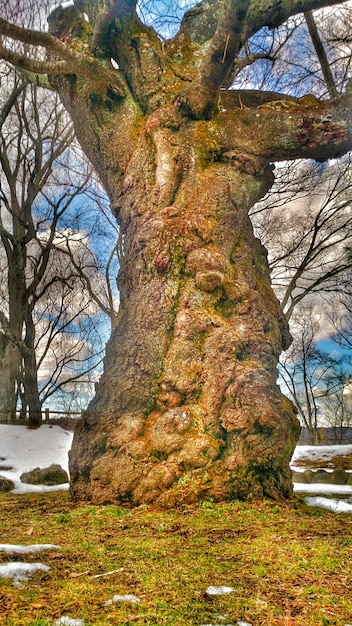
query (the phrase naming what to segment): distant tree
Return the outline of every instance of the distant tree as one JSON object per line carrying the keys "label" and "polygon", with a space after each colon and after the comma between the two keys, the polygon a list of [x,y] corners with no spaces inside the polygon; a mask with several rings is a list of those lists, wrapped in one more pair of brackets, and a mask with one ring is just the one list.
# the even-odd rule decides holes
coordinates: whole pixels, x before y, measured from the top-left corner
{"label": "distant tree", "polygon": [[[302,162],[299,168],[286,164],[278,170],[275,185],[271,193],[253,208],[251,215],[256,231],[269,251],[269,261],[272,283],[289,320],[299,304],[317,294],[344,294],[349,287],[352,266],[352,216],[351,212],[352,194],[351,155],[325,166],[312,162]],[[326,298],[320,303],[326,309]]]}
{"label": "distant tree", "polygon": [[[351,278],[352,217],[350,208],[352,199],[351,159],[349,154],[342,159],[325,164],[306,161],[279,164],[276,169],[275,184],[263,200],[253,207],[251,214],[256,233],[268,249],[272,283],[288,319],[294,319],[290,329],[295,342],[282,358],[284,378],[288,384],[289,392],[297,407],[301,423],[307,427],[312,441],[317,441],[320,427],[330,422],[333,426],[332,407],[336,408],[335,425],[344,421],[341,416],[346,416],[344,385],[349,375],[343,357],[329,359],[329,355],[319,350],[319,334],[324,330],[332,336],[336,343],[347,343],[351,326],[347,315]],[[349,27],[351,15],[350,8],[344,8],[339,12],[329,10],[314,14],[310,11],[295,22],[304,52],[299,65],[291,74],[291,88],[295,91],[302,82],[309,81],[316,94],[336,98],[349,77],[350,56],[345,52],[352,41]],[[324,377],[317,387],[317,371]],[[324,384],[332,392],[327,394]],[[309,320],[309,311],[314,318]]]}
{"label": "distant tree", "polygon": [[295,339],[288,351],[283,355],[280,365],[280,372],[282,383],[297,408],[299,418],[301,423],[307,430],[312,444],[322,443],[320,428],[328,426],[334,426],[342,437],[342,428],[350,425],[352,416],[351,411],[351,404],[348,392],[351,376],[352,359],[338,354],[331,354],[319,347],[319,336],[321,332],[321,321],[314,307],[310,305],[305,308],[300,307],[293,317],[294,334]]}
{"label": "distant tree", "polygon": [[[99,197],[97,187],[90,186],[91,169],[78,154],[73,154],[72,141],[74,137],[67,115],[54,94],[48,96],[54,99],[49,108],[47,94],[18,76],[12,74],[3,66],[3,86],[0,116],[0,239],[2,243],[1,261],[3,270],[1,279],[0,328],[2,333],[0,375],[2,381],[1,408],[12,421],[18,408],[23,419],[29,412],[29,423],[34,427],[42,422],[42,404],[62,387],[87,376],[102,358],[103,344],[100,340],[99,317],[100,308],[92,304],[90,290],[97,289],[96,303],[103,307],[106,314],[114,316],[112,296],[107,304],[102,293],[98,298],[104,280],[97,259],[90,248],[87,232],[79,232],[80,227],[96,228],[96,217],[93,225],[82,217],[82,196],[86,204]],[[70,245],[71,259],[65,253]]]}
{"label": "distant tree", "polygon": [[346,432],[352,425],[352,407],[351,384],[351,374],[344,363],[340,362],[339,367],[339,371],[334,370],[331,374],[333,380],[329,383],[334,391],[326,395],[321,401],[324,424],[334,429],[334,442],[337,444],[342,444]]}

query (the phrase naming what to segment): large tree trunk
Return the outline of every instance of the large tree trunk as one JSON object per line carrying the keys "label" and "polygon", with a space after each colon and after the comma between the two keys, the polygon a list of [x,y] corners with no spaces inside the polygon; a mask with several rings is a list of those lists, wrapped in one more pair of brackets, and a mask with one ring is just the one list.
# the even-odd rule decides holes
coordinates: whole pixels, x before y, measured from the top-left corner
{"label": "large tree trunk", "polygon": [[219,500],[260,496],[290,496],[292,489],[289,463],[299,430],[291,403],[281,394],[276,384],[278,354],[291,343],[287,325],[271,287],[265,250],[253,233],[247,210],[267,191],[272,182],[271,168],[262,163],[225,156],[222,161],[212,163],[199,146],[212,147],[201,123],[195,123],[190,129],[148,131],[135,152],[124,178],[124,195],[120,197],[119,218],[124,249],[119,279],[121,301],[118,325],[107,347],[104,374],[98,386],[96,397],[76,430],[70,458],[72,494],[96,502],[115,501],[137,503],[155,501],[166,506],[210,497]]}

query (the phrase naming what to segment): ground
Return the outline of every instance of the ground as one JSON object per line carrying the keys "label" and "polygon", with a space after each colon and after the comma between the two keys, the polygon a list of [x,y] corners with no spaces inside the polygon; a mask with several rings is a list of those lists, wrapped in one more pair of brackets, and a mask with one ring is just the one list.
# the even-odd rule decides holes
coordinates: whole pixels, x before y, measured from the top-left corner
{"label": "ground", "polygon": [[[1,495],[2,542],[16,544],[41,543],[61,546],[44,552],[17,556],[18,560],[46,564],[51,570],[37,572],[19,589],[9,580],[1,580],[0,595],[3,626],[50,626],[63,615],[82,620],[86,626],[143,625],[192,626],[230,624],[234,626],[241,620],[253,626],[345,626],[351,623],[352,609],[351,586],[352,516],[335,514],[319,509],[308,508],[297,496],[292,503],[280,505],[267,501],[251,505],[242,503],[216,504],[211,502],[167,512],[148,507],[130,510],[107,506],[74,506],[63,492],[51,494]],[[232,593],[213,596],[209,592],[209,586],[232,587]],[[116,596],[135,595],[140,602],[121,600],[110,602]],[[2,562],[14,560],[13,556],[2,554]]]}
{"label": "ground", "polygon": [[[1,527],[0,566],[12,563],[39,564],[46,566],[16,585],[12,579],[0,578],[0,624],[5,626],[119,626],[125,624],[159,626],[266,626],[350,626],[352,622],[351,572],[352,544],[352,516],[306,506],[303,495],[298,494],[289,502],[275,503],[268,500],[251,504],[238,502],[217,504],[211,501],[164,512],[152,506],[142,506],[136,509],[124,509],[113,506],[95,506],[72,503],[67,492],[50,493],[0,494]],[[27,460],[25,470],[37,464],[28,452],[35,445],[21,440],[22,427],[13,427],[15,431],[19,459]],[[45,428],[42,436],[51,436],[52,448],[69,439],[64,431]],[[18,546],[33,546],[47,544],[41,552],[18,553]],[[216,588],[229,593],[213,594],[212,586]],[[295,463],[300,463],[298,456],[308,449],[297,451]],[[32,431],[23,430],[24,436],[30,438]],[[10,553],[12,545],[17,546],[15,555]],[[45,457],[50,463],[58,459]]]}

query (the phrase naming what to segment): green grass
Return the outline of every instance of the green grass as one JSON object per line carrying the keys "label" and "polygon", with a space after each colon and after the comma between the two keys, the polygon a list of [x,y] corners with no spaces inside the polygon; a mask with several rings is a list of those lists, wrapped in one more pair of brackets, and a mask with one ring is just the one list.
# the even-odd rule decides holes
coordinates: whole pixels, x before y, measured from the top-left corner
{"label": "green grass", "polygon": [[[61,545],[61,549],[15,557],[1,554],[1,562],[12,560],[39,561],[50,566],[50,572],[37,572],[19,590],[8,580],[0,579],[0,624],[7,626],[51,626],[54,619],[63,615],[83,619],[86,626],[137,625],[200,626],[204,624],[234,624],[241,619],[255,626],[343,626],[352,623],[352,541],[352,517],[309,508],[298,498],[287,504],[278,505],[274,502],[217,504],[210,502],[177,510],[161,511],[149,506],[131,510],[110,506],[75,505],[62,491],[48,494],[1,495],[1,543],[49,543]],[[108,606],[103,604],[115,594],[135,594],[141,601],[135,604],[118,602]],[[206,590],[209,585],[225,585],[235,588],[232,594],[215,597],[207,596]]]}

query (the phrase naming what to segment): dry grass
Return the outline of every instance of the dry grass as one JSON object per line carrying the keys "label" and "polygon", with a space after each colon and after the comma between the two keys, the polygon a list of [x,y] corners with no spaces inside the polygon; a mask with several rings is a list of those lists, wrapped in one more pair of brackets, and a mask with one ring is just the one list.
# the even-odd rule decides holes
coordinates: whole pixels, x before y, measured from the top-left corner
{"label": "dry grass", "polygon": [[[86,626],[134,624],[188,626],[207,624],[236,624],[241,618],[254,626],[344,626],[352,623],[351,570],[352,544],[352,517],[309,508],[297,498],[291,503],[279,505],[268,501],[254,504],[216,504],[207,502],[200,506],[165,512],[149,507],[131,510],[109,507],[75,506],[63,492],[32,496],[1,495],[1,543],[52,543],[61,545],[61,549],[17,557],[28,562],[40,561],[52,567],[50,572],[34,574],[22,589],[18,589],[8,580],[0,580],[1,624],[8,626],[50,626],[56,618],[65,615],[84,620]],[[135,594],[142,602],[134,604],[120,603],[104,606],[113,594]],[[207,585],[225,585],[234,587],[234,593],[213,598],[206,594]],[[2,555],[1,562],[15,559]],[[113,574],[107,574],[110,570],[120,570]]]}

